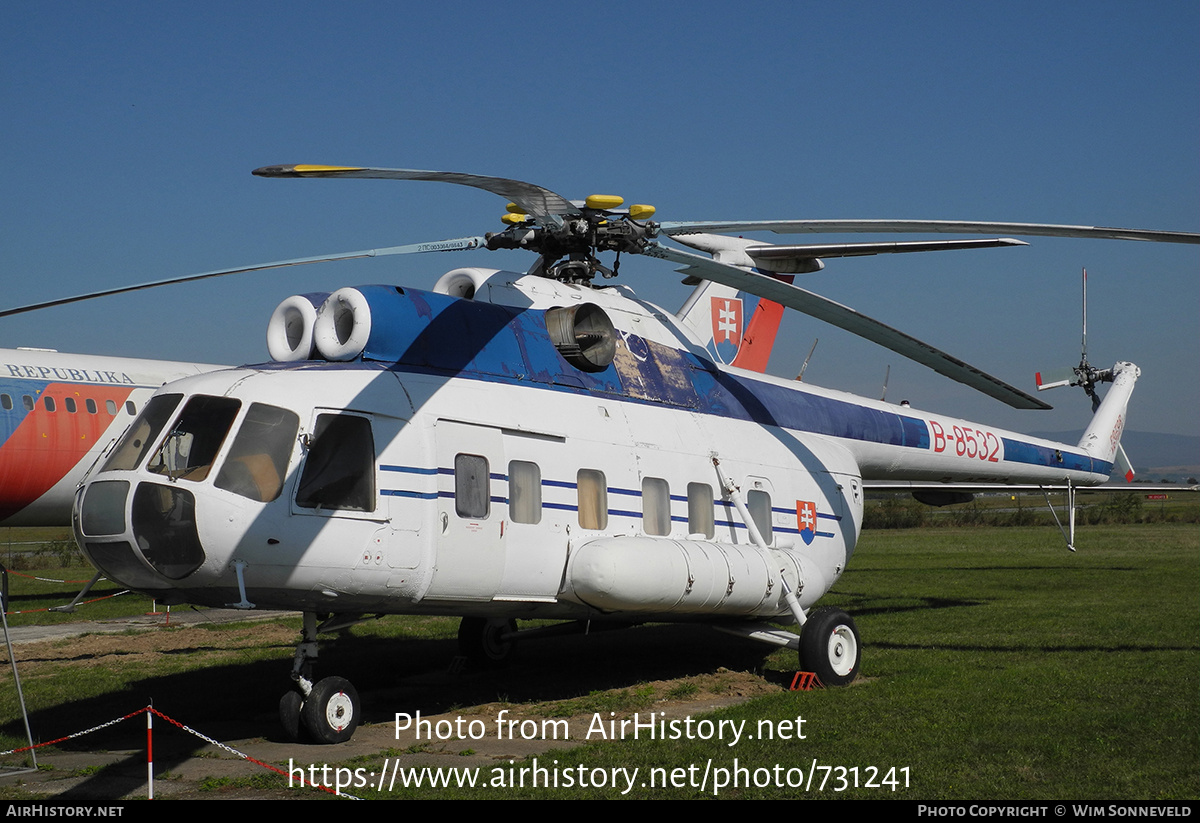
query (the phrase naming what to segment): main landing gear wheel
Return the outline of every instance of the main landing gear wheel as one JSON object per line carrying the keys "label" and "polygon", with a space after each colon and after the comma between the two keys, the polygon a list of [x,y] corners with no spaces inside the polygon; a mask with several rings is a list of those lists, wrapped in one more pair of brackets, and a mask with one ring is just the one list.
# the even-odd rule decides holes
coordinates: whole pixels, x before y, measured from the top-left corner
{"label": "main landing gear wheel", "polygon": [[[349,741],[360,722],[361,705],[356,691],[350,682],[341,677],[327,677],[314,685],[301,710],[300,719],[304,729],[315,742],[327,744],[335,744]],[[281,717],[283,707],[281,701]]]}
{"label": "main landing gear wheel", "polygon": [[495,665],[501,663],[510,656],[515,646],[515,641],[511,638],[504,639],[504,635],[515,634],[517,629],[515,620],[489,619],[465,616],[461,621],[458,634],[459,652],[473,662]]}
{"label": "main landing gear wheel", "polygon": [[282,696],[279,706],[279,716],[285,739],[289,742],[299,742],[301,733],[301,714],[303,703],[303,697],[298,691],[289,690]]}
{"label": "main landing gear wheel", "polygon": [[801,633],[800,648],[801,665],[807,670],[815,672],[825,686],[844,686],[850,684],[856,677],[859,670],[861,658],[861,643],[858,631],[852,618],[841,610],[830,607],[821,607],[808,616]]}

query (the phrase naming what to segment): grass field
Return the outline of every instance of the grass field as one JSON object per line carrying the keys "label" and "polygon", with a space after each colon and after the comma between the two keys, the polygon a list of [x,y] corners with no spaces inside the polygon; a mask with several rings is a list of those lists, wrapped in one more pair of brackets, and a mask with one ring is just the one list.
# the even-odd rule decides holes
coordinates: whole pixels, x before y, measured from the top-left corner
{"label": "grass field", "polygon": [[[676,789],[636,785],[627,797],[712,797],[713,784],[695,788],[705,770],[742,768],[742,787],[722,789],[720,798],[849,797],[920,799],[1160,800],[1200,798],[1200,531],[1191,524],[1141,524],[1081,528],[1078,553],[1068,553],[1055,528],[950,528],[867,531],[847,572],[825,601],[854,615],[866,647],[860,681],[848,689],[811,692],[776,691],[709,717],[744,724],[749,734],[803,717],[805,739],[624,741],[589,744],[539,757],[539,764],[575,769],[660,769],[685,779]],[[393,618],[357,628],[322,648],[321,667],[355,681],[368,704],[367,722],[387,723],[395,710],[449,711],[498,699],[553,716],[555,703],[581,698],[606,718],[657,710],[639,699],[643,682],[715,671],[720,664],[755,671],[771,684],[786,684],[796,663],[791,652],[772,653],[696,628],[643,629],[615,634],[617,641],[586,638],[527,642],[513,665],[492,678],[464,681],[460,689],[413,685],[413,673],[443,669],[453,650],[454,621],[443,618]],[[27,700],[41,726],[72,728],[104,718],[146,695],[188,693],[189,718],[271,736],[274,706],[290,666],[292,619],[279,631],[244,625],[211,630],[185,654],[140,656],[136,665],[96,666],[88,660],[38,661],[23,675]],[[391,791],[387,797],[620,797],[621,790],[506,789]],[[12,689],[0,691],[0,729],[11,745],[22,736]],[[355,760],[354,767],[376,768],[395,750]],[[811,772],[824,791],[786,786]],[[446,756],[445,766],[462,766],[463,760]]]}
{"label": "grass field", "polygon": [[[842,796],[923,799],[1152,799],[1200,797],[1200,619],[1200,532],[1193,526],[1144,526],[1092,528],[1081,534],[1079,553],[1066,553],[1056,533],[1045,529],[941,529],[866,533],[853,563],[828,600],[855,615],[866,647],[861,682],[848,690],[768,696],[721,714],[731,719],[778,721],[803,714],[809,739],[784,744],[759,741],[732,749],[721,744],[604,746],[563,754],[570,762],[705,764],[710,758],[728,767],[735,755],[748,766],[811,765],[881,768],[909,767],[911,779],[907,790],[865,789],[845,791]],[[798,795],[771,787],[731,792],[727,796],[764,797]],[[653,796],[696,796],[682,788]],[[786,665],[776,654],[767,665]]]}

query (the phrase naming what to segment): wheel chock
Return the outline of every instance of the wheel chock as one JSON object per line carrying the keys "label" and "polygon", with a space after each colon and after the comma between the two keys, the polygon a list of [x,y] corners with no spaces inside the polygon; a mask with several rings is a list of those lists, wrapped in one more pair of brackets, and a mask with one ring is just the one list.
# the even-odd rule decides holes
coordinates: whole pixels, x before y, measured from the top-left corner
{"label": "wheel chock", "polygon": [[823,684],[815,672],[797,671],[790,686],[790,690],[795,691],[811,691],[815,687],[825,688]]}

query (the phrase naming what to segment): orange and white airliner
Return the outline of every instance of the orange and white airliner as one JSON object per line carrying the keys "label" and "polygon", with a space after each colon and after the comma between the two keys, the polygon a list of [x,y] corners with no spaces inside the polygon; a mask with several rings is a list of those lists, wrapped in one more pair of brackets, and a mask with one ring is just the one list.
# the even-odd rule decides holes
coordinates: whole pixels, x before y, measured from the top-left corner
{"label": "orange and white airliner", "polygon": [[75,489],[100,453],[123,432],[145,401],[160,385],[177,379],[222,368],[215,365],[60,353],[48,349],[0,349],[0,525],[68,525]]}

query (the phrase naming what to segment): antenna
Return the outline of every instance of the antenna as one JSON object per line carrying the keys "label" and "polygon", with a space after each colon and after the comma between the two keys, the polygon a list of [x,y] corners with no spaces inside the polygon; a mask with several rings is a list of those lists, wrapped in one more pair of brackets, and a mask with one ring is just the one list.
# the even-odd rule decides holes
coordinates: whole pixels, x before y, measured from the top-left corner
{"label": "antenna", "polygon": [[819,342],[819,338],[815,338],[812,346],[808,355],[803,362],[796,381],[802,382],[804,373],[809,364],[818,342]]}
{"label": "antenna", "polygon": [[1086,349],[1087,331],[1087,272],[1085,267],[1082,271],[1082,345],[1081,368],[1087,363]]}

